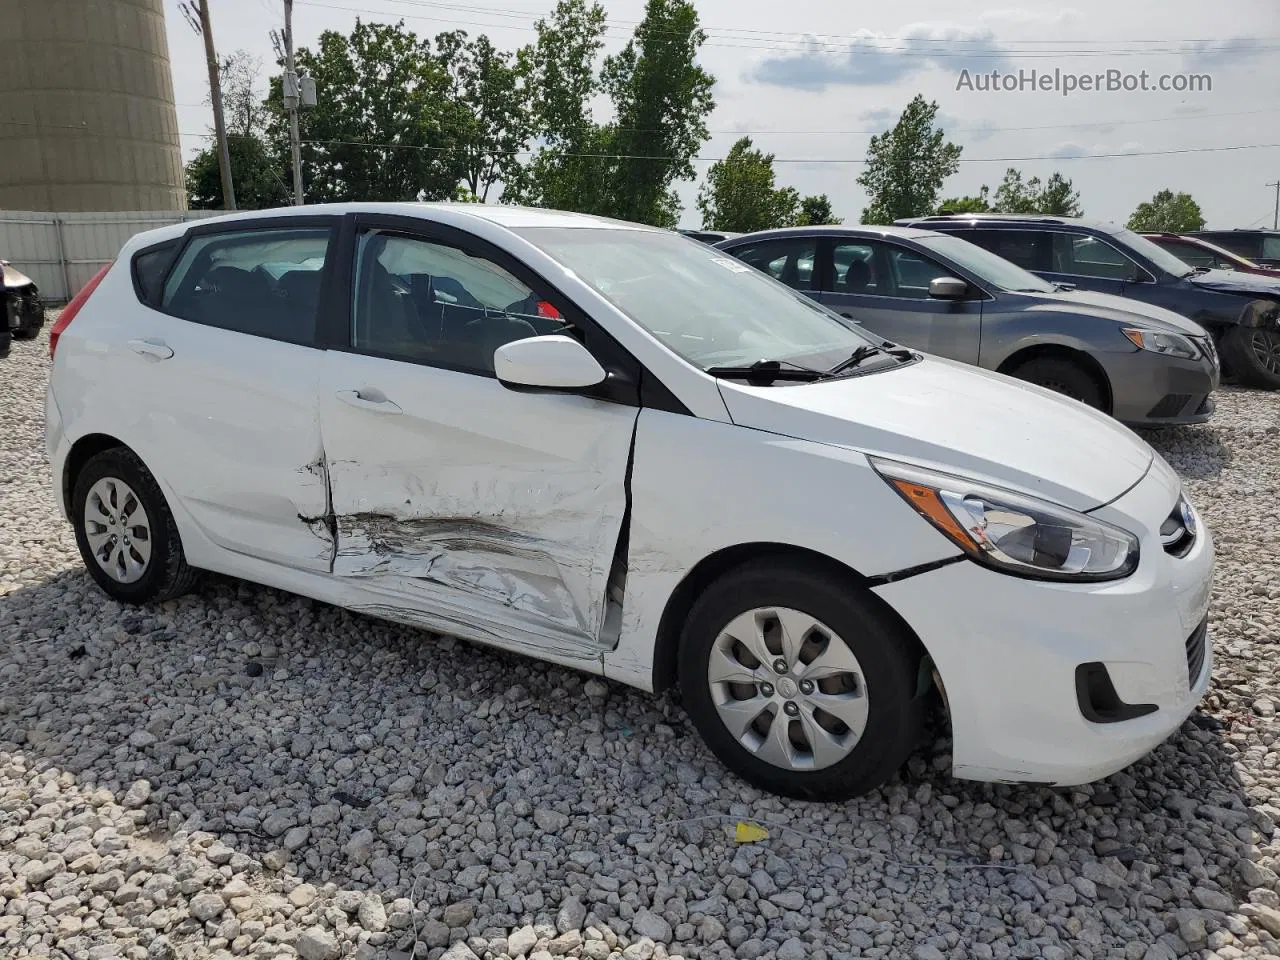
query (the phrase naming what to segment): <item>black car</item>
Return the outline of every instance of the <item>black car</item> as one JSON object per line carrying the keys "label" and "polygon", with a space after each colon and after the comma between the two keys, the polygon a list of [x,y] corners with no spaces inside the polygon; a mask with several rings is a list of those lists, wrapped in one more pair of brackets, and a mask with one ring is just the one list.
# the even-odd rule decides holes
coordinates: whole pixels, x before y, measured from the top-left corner
{"label": "black car", "polygon": [[0,305],[3,309],[3,323],[4,335],[0,337],[0,356],[7,352],[10,339],[27,340],[34,339],[39,333],[45,321],[44,307],[39,297],[38,288],[32,280],[5,261],[0,260],[0,271],[3,277],[3,288],[0,292]]}
{"label": "black car", "polygon": [[1224,374],[1247,386],[1280,390],[1280,278],[1193,267],[1135,232],[1105,222],[1050,216],[1022,216],[991,214],[956,214],[907,219],[897,223],[958,235],[1053,282],[1081,289],[1117,294],[1169,309],[1198,323],[1213,335],[1221,356]]}
{"label": "black car", "polygon": [[1245,257],[1262,266],[1273,267],[1280,267],[1280,230],[1270,229],[1231,229],[1192,232],[1186,235],[1203,239],[1223,247],[1232,252]]}

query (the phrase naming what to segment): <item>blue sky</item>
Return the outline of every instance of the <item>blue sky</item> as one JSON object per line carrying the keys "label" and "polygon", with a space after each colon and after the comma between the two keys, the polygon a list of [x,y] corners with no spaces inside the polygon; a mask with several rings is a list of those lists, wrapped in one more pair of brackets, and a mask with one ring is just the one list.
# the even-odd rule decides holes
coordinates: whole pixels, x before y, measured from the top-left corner
{"label": "blue sky", "polygon": [[[962,168],[944,186],[947,196],[974,192],[984,183],[994,186],[1011,165],[1043,178],[1059,169],[1079,188],[1086,215],[1123,222],[1137,204],[1164,187],[1193,193],[1211,226],[1270,225],[1275,193],[1264,184],[1280,179],[1280,147],[1091,159],[1081,155],[1188,150],[1280,142],[1280,4],[1275,0],[1232,0],[1214,5],[1209,17],[1204,2],[1116,0],[1027,1],[1001,8],[970,0],[903,0],[894,4],[824,0],[695,0],[709,39],[700,61],[717,79],[713,135],[700,154],[719,158],[743,133],[779,158],[777,178],[805,193],[826,192],[846,222],[856,222],[866,199],[856,180],[870,135],[891,125],[915,92],[938,101],[947,136],[964,147]],[[422,35],[455,29],[488,34],[497,45],[513,49],[531,40],[533,21],[553,8],[550,0],[295,0],[296,42],[311,45],[323,29],[349,30],[356,18],[405,24]],[[984,92],[956,87],[962,71],[1055,71],[1078,73],[1211,74],[1211,92]],[[165,3],[184,153],[196,150],[210,125],[202,42],[187,27],[174,0]],[[273,67],[269,31],[282,25],[282,0],[209,0],[219,50],[243,48],[263,57],[264,74]],[[610,50],[620,47],[643,12],[643,0],[607,0]],[[682,225],[697,226],[696,183],[679,187],[686,207]],[[710,161],[696,162],[700,178]]]}

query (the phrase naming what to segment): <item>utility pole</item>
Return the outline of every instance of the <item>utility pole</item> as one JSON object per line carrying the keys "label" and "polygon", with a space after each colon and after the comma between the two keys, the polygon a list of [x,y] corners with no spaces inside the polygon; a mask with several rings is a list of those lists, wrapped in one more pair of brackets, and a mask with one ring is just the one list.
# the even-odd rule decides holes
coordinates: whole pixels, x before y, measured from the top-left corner
{"label": "utility pole", "polygon": [[303,205],[304,201],[302,180],[298,112],[301,96],[300,87],[295,67],[293,42],[292,23],[293,0],[284,0],[284,32],[283,39],[286,63],[282,87],[284,104],[289,113],[289,123],[292,164],[294,205]]}
{"label": "utility pole", "polygon": [[1273,215],[1273,229],[1280,229],[1280,179],[1276,182],[1266,184],[1267,187],[1276,187],[1276,198],[1275,211]]}
{"label": "utility pole", "polygon": [[194,9],[198,19],[191,18],[186,4],[182,4],[184,14],[194,30],[203,36],[210,83],[210,92],[214,115],[214,121],[224,206],[228,210],[236,210],[236,203],[224,117],[220,78],[220,71],[216,53],[209,11],[209,0],[189,0],[190,7]]}

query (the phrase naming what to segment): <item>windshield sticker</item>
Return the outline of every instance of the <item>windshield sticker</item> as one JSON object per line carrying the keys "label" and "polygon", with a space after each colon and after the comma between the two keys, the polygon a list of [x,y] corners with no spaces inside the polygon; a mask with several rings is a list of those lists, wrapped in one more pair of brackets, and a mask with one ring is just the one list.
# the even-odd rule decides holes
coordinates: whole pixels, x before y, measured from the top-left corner
{"label": "windshield sticker", "polygon": [[718,257],[713,257],[712,261],[736,273],[749,272],[752,268],[738,260]]}

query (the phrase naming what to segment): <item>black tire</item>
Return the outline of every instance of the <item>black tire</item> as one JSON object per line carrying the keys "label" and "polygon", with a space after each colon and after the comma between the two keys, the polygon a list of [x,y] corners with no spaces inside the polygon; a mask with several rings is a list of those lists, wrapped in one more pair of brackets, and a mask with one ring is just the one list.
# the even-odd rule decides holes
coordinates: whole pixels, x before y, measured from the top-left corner
{"label": "black tire", "polygon": [[12,335],[15,340],[20,340],[29,341],[37,338],[43,326],[43,321],[32,324],[25,325],[11,331]]}
{"label": "black tire", "polygon": [[[107,594],[120,602],[138,604],[167,600],[189,592],[199,573],[187,565],[176,524],[164,496],[150,471],[132,451],[121,446],[97,453],[85,463],[75,480],[69,511],[82,559],[90,575]],[[113,578],[98,561],[90,547],[85,518],[87,503],[93,486],[103,479],[121,480],[135,493],[149,521],[151,553],[140,579],[127,583]]]}
{"label": "black tire", "polygon": [[[916,696],[920,658],[913,637],[861,587],[814,564],[789,560],[763,560],[749,562],[714,581],[696,601],[683,628],[678,663],[679,686],[683,704],[707,745],[728,768],[748,782],[770,792],[794,798],[821,801],[845,800],[876,789],[900,769],[921,739],[925,700]],[[717,637],[737,615],[762,607],[787,607],[814,617],[844,641],[860,665],[868,703],[867,728],[847,756],[832,765],[814,770],[786,769],[762,759],[737,740],[719,717],[708,677],[708,666]]]}
{"label": "black tire", "polygon": [[1219,345],[1224,372],[1233,377],[1242,386],[1270,390],[1280,389],[1280,330],[1237,327],[1226,329]]}
{"label": "black tire", "polygon": [[1010,372],[1011,376],[1069,397],[1101,411],[1107,412],[1105,390],[1094,375],[1079,363],[1065,357],[1043,356],[1024,362]]}

